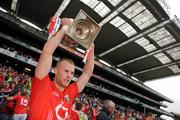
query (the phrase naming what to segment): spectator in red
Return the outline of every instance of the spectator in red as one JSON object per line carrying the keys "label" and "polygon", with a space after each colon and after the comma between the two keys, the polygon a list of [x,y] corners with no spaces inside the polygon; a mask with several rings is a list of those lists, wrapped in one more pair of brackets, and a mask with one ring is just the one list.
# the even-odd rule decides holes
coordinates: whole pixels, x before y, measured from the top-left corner
{"label": "spectator in red", "polygon": [[26,95],[26,92],[22,90],[20,91],[14,96],[8,97],[7,95],[6,99],[9,100],[15,100],[16,102],[15,110],[14,111],[13,120],[26,120],[27,116],[28,107],[29,101]]}
{"label": "spectator in red", "polygon": [[0,84],[1,86],[4,82],[4,77],[2,72],[0,70]]}
{"label": "spectator in red", "polygon": [[3,93],[4,91],[4,93],[8,93],[11,92],[10,85],[10,84],[6,82],[4,85]]}
{"label": "spectator in red", "polygon": [[74,116],[73,120],[88,120],[88,119],[87,115],[83,112],[82,111],[83,104],[81,102],[77,102],[75,108],[76,109],[71,111],[73,111],[73,116]]}
{"label": "spectator in red", "polygon": [[100,108],[99,104],[97,104],[93,106],[92,111],[92,120],[96,120],[96,118],[99,114],[100,113],[100,109],[98,108]]}
{"label": "spectator in red", "polygon": [[54,68],[55,76],[54,81],[52,82],[49,77],[49,73],[52,66],[52,62],[53,54],[55,50],[58,46],[65,34],[68,28],[72,23],[72,19],[64,18],[60,21],[63,26],[59,31],[46,42],[43,49],[37,66],[35,72],[35,76],[32,82],[30,101],[30,106],[29,119],[32,120],[63,120],[67,120],[71,119],[71,115],[72,105],[74,100],[78,95],[82,91],[89,80],[92,74],[94,67],[94,45],[92,45],[91,49],[88,56],[89,59],[87,61],[84,67],[83,71],[81,75],[77,80],[77,81],[72,84],[70,84],[71,81],[73,77],[75,71],[75,67],[74,63],[71,59],[65,58],[60,60],[57,64],[55,70]]}
{"label": "spectator in red", "polygon": [[88,115],[89,113],[90,106],[88,101],[85,101],[85,104],[83,106],[82,111],[86,114]]}
{"label": "spectator in red", "polygon": [[114,120],[122,120],[121,116],[122,116],[120,111],[116,110],[115,109]]}
{"label": "spectator in red", "polygon": [[149,111],[146,115],[144,120],[154,120],[154,114],[150,112]]}
{"label": "spectator in red", "polygon": [[72,120],[81,120],[80,117],[79,111],[82,109],[82,104],[78,102],[76,102],[75,105],[75,109],[72,109]]}

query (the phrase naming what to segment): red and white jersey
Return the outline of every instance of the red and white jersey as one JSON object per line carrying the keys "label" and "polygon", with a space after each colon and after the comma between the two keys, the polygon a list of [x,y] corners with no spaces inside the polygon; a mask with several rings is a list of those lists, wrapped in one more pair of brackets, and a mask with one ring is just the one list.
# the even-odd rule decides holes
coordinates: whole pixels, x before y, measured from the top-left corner
{"label": "red and white jersey", "polygon": [[72,84],[69,85],[64,91],[60,91],[55,85],[55,83],[51,81],[48,75],[41,80],[40,80],[35,76],[32,83],[31,93],[30,100],[30,105],[29,120],[71,120],[72,105],[74,100],[74,98],[78,96],[78,87],[76,82]]}
{"label": "red and white jersey", "polygon": [[17,95],[13,97],[13,100],[16,100],[16,104],[15,108],[14,113],[19,114],[27,114],[29,102],[28,98],[25,96],[19,95]]}

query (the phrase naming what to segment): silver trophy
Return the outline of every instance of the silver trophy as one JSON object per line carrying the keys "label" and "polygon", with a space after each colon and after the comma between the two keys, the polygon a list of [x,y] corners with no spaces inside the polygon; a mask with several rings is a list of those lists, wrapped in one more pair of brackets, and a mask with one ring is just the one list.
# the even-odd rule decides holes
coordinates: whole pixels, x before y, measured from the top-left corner
{"label": "silver trophy", "polygon": [[64,39],[66,39],[62,41],[62,44],[69,47],[73,47],[78,45],[79,44],[85,48],[88,49],[92,43],[93,43],[101,28],[95,21],[82,10],[80,10],[78,14],[74,20],[72,24],[69,28]]}

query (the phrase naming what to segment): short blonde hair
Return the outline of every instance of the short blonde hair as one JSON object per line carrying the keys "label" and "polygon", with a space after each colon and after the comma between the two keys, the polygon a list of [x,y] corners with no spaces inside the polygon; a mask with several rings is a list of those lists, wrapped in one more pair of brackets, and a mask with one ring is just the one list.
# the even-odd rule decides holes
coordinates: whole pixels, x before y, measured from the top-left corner
{"label": "short blonde hair", "polygon": [[75,65],[74,61],[73,60],[69,58],[64,57],[62,58],[57,62],[56,66],[57,68],[62,61],[66,61],[73,65]]}

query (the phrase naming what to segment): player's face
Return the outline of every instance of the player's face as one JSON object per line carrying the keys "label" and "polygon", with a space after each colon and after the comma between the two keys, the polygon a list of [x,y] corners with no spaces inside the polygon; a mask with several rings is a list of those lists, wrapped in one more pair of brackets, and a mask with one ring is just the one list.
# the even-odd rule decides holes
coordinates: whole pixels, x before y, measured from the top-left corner
{"label": "player's face", "polygon": [[71,81],[74,74],[75,68],[75,66],[69,62],[65,60],[63,61],[60,62],[62,63],[59,63],[56,74],[55,81],[58,85],[60,87],[64,88],[68,86]]}

